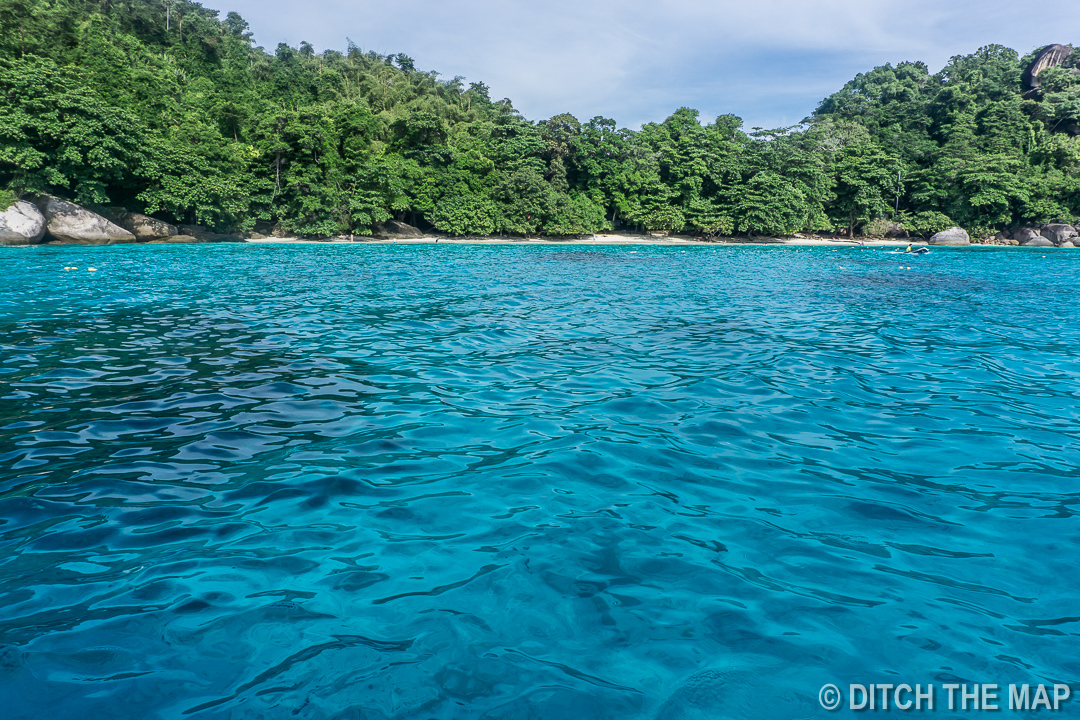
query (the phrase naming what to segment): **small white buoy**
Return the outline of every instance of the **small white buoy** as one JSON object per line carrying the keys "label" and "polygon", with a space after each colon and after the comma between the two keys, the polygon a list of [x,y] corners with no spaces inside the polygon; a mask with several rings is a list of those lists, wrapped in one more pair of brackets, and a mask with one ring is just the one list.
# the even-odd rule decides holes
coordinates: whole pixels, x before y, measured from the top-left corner
{"label": "small white buoy", "polygon": [[87,269],[89,270],[87,271],[91,272],[95,272],[98,270],[95,268],[91,268],[93,267]]}

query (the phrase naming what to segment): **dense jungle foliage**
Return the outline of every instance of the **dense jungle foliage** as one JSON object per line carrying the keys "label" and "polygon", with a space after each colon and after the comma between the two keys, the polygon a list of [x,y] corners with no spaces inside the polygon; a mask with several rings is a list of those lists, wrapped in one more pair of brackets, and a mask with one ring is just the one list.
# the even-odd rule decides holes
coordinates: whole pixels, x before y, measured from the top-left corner
{"label": "dense jungle foliage", "polygon": [[1020,78],[1027,59],[1002,46],[989,46],[953,60],[937,75],[918,62],[882,66],[853,79],[796,128],[745,131],[739,118],[728,114],[703,125],[696,111],[682,107],[666,120],[631,131],[602,116],[584,122],[567,114],[534,123],[523,118],[508,100],[492,101],[486,86],[419,70],[406,54],[382,56],[351,45],[345,53],[279,45],[272,54],[254,45],[247,23],[233,12],[224,17],[187,0],[0,0],[0,193],[49,191],[91,206],[119,205],[181,222],[235,231],[275,224],[300,235],[367,234],[375,224],[393,218],[454,234],[578,234],[611,228],[690,231],[705,234],[859,231],[878,218],[894,218],[919,235],[957,224],[977,234],[1015,224],[1080,220],[1080,139],[1071,134],[1080,115],[1080,77],[1071,71],[1077,58],[1041,74],[1042,93],[1025,100]]}

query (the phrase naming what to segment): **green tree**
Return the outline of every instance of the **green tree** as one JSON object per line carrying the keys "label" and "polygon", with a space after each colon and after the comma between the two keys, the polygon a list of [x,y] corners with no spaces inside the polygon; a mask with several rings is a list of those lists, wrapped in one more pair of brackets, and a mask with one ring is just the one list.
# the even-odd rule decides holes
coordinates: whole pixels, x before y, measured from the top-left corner
{"label": "green tree", "polygon": [[751,178],[743,190],[733,209],[735,213],[738,229],[749,234],[789,234],[807,227],[809,203],[801,190],[789,180],[771,171],[763,171]]}
{"label": "green tree", "polygon": [[125,111],[102,102],[72,71],[59,67],[52,61],[31,56],[12,60],[0,60],[0,97],[6,98],[0,105],[0,186],[14,187],[22,191],[40,192],[66,189],[79,202],[103,204],[108,202],[110,187],[128,185],[130,169],[143,165],[146,141],[146,131],[135,118]]}
{"label": "green tree", "polygon": [[472,195],[446,197],[438,203],[432,215],[432,221],[436,228],[453,235],[488,235],[496,230],[498,222],[498,209],[495,203],[489,199]]}

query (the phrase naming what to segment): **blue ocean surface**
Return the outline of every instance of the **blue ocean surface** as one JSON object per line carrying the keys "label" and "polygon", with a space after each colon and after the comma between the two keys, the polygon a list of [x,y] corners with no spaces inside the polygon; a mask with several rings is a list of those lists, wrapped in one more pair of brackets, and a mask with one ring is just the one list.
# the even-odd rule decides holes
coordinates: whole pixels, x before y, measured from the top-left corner
{"label": "blue ocean surface", "polygon": [[[1070,684],[1073,696],[1053,717],[1080,713],[1080,250],[937,249],[925,257],[896,256],[875,248],[445,245],[316,245],[41,247],[0,252],[0,718],[21,719],[616,719],[675,720],[850,717],[849,684],[933,684],[944,716],[943,683]],[[823,710],[818,690],[831,682],[845,695],[840,712]],[[878,707],[873,716],[927,715]]]}

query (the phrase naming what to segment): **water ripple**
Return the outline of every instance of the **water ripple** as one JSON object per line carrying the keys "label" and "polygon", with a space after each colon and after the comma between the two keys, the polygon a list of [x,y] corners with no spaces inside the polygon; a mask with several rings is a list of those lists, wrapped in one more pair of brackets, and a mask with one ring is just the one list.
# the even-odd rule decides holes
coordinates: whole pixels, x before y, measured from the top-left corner
{"label": "water ripple", "polygon": [[[615,248],[399,246],[29,248],[4,252],[8,273],[0,301],[0,698],[10,718],[644,718],[817,718],[816,692],[825,682],[1066,682],[1080,692],[1076,567],[1080,517],[1080,326],[1072,300],[1080,259],[1069,253],[934,251],[910,271],[873,249],[659,247]],[[94,277],[60,271],[93,264]]]}

